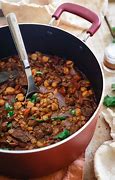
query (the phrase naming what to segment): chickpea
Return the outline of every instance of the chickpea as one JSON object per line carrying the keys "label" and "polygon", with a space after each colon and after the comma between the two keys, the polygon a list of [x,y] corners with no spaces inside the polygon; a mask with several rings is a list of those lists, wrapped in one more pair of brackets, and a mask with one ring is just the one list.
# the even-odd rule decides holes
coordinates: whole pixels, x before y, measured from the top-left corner
{"label": "chickpea", "polygon": [[50,103],[47,107],[49,110],[51,108],[51,104]]}
{"label": "chickpea", "polygon": [[38,108],[36,107],[32,107],[31,110],[32,115],[33,114],[37,111],[38,111]]}
{"label": "chickpea", "polygon": [[48,90],[51,90],[53,88],[51,87],[47,87]]}
{"label": "chickpea", "polygon": [[8,132],[10,134],[12,134],[14,131],[14,129],[9,129]]}
{"label": "chickpea", "polygon": [[12,95],[15,93],[15,89],[11,87],[7,87],[5,91],[5,94]]}
{"label": "chickpea", "polygon": [[28,127],[27,129],[28,131],[32,131],[33,129],[33,127]]}
{"label": "chickpea", "polygon": [[28,146],[27,147],[28,150],[31,150],[35,147],[32,145]]}
{"label": "chickpea", "polygon": [[43,143],[39,141],[38,140],[36,144],[37,146],[38,147],[43,147]]}
{"label": "chickpea", "polygon": [[48,97],[52,97],[53,95],[53,93],[52,92],[48,92]]}
{"label": "chickpea", "polygon": [[43,56],[42,59],[42,61],[46,63],[47,61],[48,63],[49,57],[47,56]]}
{"label": "chickpea", "polygon": [[58,103],[58,99],[56,97],[55,99],[54,97],[53,102]]}
{"label": "chickpea", "polygon": [[87,88],[85,87],[81,87],[80,89],[82,92],[87,90]]}
{"label": "chickpea", "polygon": [[85,120],[85,116],[80,116],[81,121],[84,121]]}
{"label": "chickpea", "polygon": [[52,103],[51,109],[54,111],[58,110],[58,108],[59,108],[57,103]]}
{"label": "chickpea", "polygon": [[90,90],[88,91],[89,95],[92,95],[93,94],[92,90]]}
{"label": "chickpea", "polygon": [[47,120],[49,118],[47,114],[45,115],[43,115],[42,118],[43,120]]}
{"label": "chickpea", "polygon": [[[54,127],[53,130],[53,134],[56,135],[59,133],[59,128],[58,127]],[[58,122],[54,121],[53,124],[56,125],[58,125],[56,123]]]}
{"label": "chickpea", "polygon": [[52,113],[51,111],[46,114],[48,115],[46,116],[51,117]]}
{"label": "chickpea", "polygon": [[36,107],[39,108],[40,106],[40,104],[38,103],[36,103]]}
{"label": "chickpea", "polygon": [[52,83],[52,87],[55,87],[53,88],[57,87],[57,85],[58,83],[56,81]]}
{"label": "chickpea", "polygon": [[16,99],[19,101],[23,101],[24,99],[24,95],[22,93],[18,93],[20,94],[17,94]]}
{"label": "chickpea", "polygon": [[[58,124],[57,121],[52,121],[52,125],[54,126]],[[54,132],[54,127],[53,129],[53,134]],[[57,133],[56,132],[56,134],[57,134]]]}
{"label": "chickpea", "polygon": [[5,100],[1,99],[0,100],[0,106],[3,106],[5,104]]}
{"label": "chickpea", "polygon": [[32,144],[36,144],[37,142],[35,138],[32,138],[31,141]]}
{"label": "chickpea", "polygon": [[87,90],[83,92],[82,95],[83,97],[87,97],[89,94]]}
{"label": "chickpea", "polygon": [[79,116],[81,113],[81,109],[80,108],[76,108],[75,112],[76,111],[75,115],[76,113],[76,116]]}
{"label": "chickpea", "polygon": [[49,86],[49,84],[48,80],[45,80],[44,82],[44,86],[47,87]]}
{"label": "chickpea", "polygon": [[33,60],[37,60],[37,54],[35,53],[34,52],[31,56],[32,61]]}
{"label": "chickpea", "polygon": [[69,74],[69,69],[66,67],[64,67],[63,70],[64,74]]}
{"label": "chickpea", "polygon": [[20,126],[23,130],[25,127],[25,125],[24,124],[20,124]]}
{"label": "chickpea", "polygon": [[15,110],[16,109],[20,109],[22,106],[21,102],[16,102],[14,105]]}
{"label": "chickpea", "polygon": [[27,107],[28,108],[32,108],[34,105],[34,103],[33,103],[29,101],[28,100]]}
{"label": "chickpea", "polygon": [[54,93],[54,95],[58,93],[58,89],[56,88],[53,93]]}
{"label": "chickpea", "polygon": [[71,118],[73,119],[72,120],[75,122],[79,121],[78,120],[76,116]]}

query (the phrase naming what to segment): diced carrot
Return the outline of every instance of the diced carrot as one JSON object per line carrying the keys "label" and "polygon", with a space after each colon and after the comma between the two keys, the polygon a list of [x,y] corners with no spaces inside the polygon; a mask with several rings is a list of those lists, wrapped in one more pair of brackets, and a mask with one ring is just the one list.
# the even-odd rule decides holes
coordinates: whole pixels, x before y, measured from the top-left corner
{"label": "diced carrot", "polygon": [[30,112],[30,108],[26,109],[24,111],[24,117],[28,117],[28,116]]}

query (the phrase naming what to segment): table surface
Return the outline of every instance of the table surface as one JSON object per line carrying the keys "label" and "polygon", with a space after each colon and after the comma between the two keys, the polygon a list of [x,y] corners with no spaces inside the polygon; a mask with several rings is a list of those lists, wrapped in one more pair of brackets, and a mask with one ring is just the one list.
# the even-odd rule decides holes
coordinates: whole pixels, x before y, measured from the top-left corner
{"label": "table surface", "polygon": [[[109,128],[100,114],[100,116],[99,116],[96,128],[94,135],[86,151],[85,155],[85,159],[84,176],[84,180],[95,180],[94,170],[93,165],[94,156],[95,152],[100,145],[105,141],[109,139],[110,139],[109,132]],[[103,62],[104,50],[106,46],[110,43],[112,39],[111,34],[107,25],[104,19],[104,17],[102,17],[102,24],[100,28],[96,34],[87,41],[87,45],[91,50],[100,62],[103,67]],[[115,75],[113,73],[109,73],[104,70],[105,82],[105,91],[106,95],[108,91],[109,94],[111,83],[115,77]],[[0,26],[6,24],[4,17],[0,17]],[[76,31],[75,29],[71,29],[71,32],[76,35]],[[66,28],[63,26],[62,24],[62,28]],[[113,4],[112,7],[113,9]],[[66,29],[67,31],[67,26]]]}

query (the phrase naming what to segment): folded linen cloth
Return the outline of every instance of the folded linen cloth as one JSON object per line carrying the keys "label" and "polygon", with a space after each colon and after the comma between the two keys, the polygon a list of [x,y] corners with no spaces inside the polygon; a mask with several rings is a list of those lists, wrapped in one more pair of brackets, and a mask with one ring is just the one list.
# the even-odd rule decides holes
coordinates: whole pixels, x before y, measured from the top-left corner
{"label": "folded linen cloth", "polygon": [[[1,0],[1,5],[4,15],[6,15],[11,12],[17,13],[16,14],[19,22],[42,23],[48,24],[50,21],[53,13],[60,4],[67,2],[69,2],[81,5],[86,7],[92,10],[98,14],[99,16],[101,13],[105,14],[107,10],[108,0],[92,0],[89,4],[89,1],[87,0],[18,0],[18,3],[15,3],[16,0]],[[81,21],[81,17],[80,19],[79,17],[66,12],[64,12],[60,19],[60,24],[58,25],[64,24],[70,27],[71,26],[77,27],[79,29],[84,29],[88,28],[90,23],[84,20]]]}

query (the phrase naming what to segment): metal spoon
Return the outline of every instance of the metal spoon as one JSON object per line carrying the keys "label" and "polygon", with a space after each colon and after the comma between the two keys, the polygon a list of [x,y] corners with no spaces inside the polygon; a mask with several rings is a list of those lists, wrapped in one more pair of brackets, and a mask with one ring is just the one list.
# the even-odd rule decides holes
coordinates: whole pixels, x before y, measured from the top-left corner
{"label": "metal spoon", "polygon": [[18,24],[16,17],[17,16],[13,13],[11,13],[7,15],[7,20],[12,36],[13,39],[19,55],[24,65],[25,72],[27,77],[28,87],[26,94],[26,98],[27,98],[33,94],[34,93],[38,91],[38,89],[35,84],[34,79],[33,79],[31,70],[29,62],[28,57],[24,44],[21,34]]}

